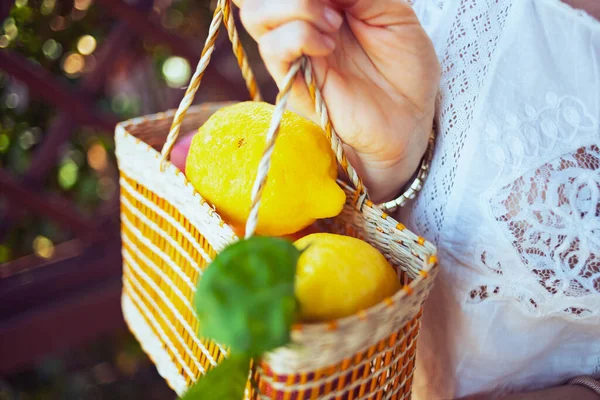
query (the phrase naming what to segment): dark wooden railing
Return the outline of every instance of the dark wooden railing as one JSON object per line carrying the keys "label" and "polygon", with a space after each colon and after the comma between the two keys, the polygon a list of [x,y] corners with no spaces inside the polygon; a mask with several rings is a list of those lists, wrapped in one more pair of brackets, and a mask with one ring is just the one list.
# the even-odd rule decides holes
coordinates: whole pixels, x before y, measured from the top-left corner
{"label": "dark wooden railing", "polygon": [[[0,219],[0,240],[26,211],[48,218],[73,234],[73,240],[56,246],[52,259],[45,260],[33,255],[0,265],[0,375],[16,371],[31,364],[48,353],[70,346],[76,346],[106,333],[125,328],[120,309],[121,269],[118,195],[101,206],[92,219],[77,212],[77,207],[65,198],[45,193],[42,184],[48,171],[58,163],[60,148],[80,125],[93,126],[111,134],[118,119],[115,115],[98,111],[96,104],[115,60],[132,49],[140,40],[150,40],[168,47],[173,54],[186,58],[193,67],[197,63],[202,45],[202,37],[192,43],[164,30],[157,20],[151,1],[145,0],[135,7],[128,5],[123,0],[97,0],[97,4],[116,19],[117,23],[96,53],[97,61],[96,67],[81,79],[76,88],[66,84],[58,77],[12,51],[0,50],[0,69],[26,85],[30,93],[60,111],[44,136],[43,142],[37,147],[30,166],[24,174],[17,176],[0,168],[0,197],[9,203]],[[230,99],[241,100],[247,98],[242,78],[225,77],[216,67],[209,66],[204,81],[209,81]],[[217,60],[232,56],[228,43],[221,43],[212,57]],[[10,9],[10,1],[0,1],[0,22],[5,19]],[[273,95],[274,87],[271,82],[266,82],[266,91]],[[226,35],[221,35],[220,42],[227,40]]]}

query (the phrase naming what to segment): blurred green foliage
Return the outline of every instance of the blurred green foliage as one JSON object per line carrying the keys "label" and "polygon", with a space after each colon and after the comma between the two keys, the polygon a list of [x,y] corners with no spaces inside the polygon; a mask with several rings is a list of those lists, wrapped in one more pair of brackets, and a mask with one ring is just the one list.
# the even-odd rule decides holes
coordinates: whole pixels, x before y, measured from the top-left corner
{"label": "blurred green foliage", "polygon": [[[92,71],[96,63],[95,54],[102,46],[117,21],[92,0],[16,0],[9,17],[0,23],[0,51],[5,48],[24,56],[67,84],[77,86],[82,76]],[[56,194],[73,201],[78,211],[92,217],[103,202],[117,195],[116,164],[111,132],[104,132],[94,128],[79,126],[63,147],[59,149],[59,161],[46,174],[43,186],[44,193]],[[0,167],[18,177],[26,174],[36,150],[58,116],[58,111],[50,105],[31,98],[26,86],[0,71]],[[125,60],[115,60],[114,78],[123,79],[123,70],[137,63],[147,63],[154,74],[143,93],[110,91],[110,79],[104,92],[97,97],[97,109],[111,112],[122,120],[141,114],[144,104],[160,104],[165,89],[172,85],[168,78],[181,82],[189,80],[189,67],[174,59],[166,47],[146,41],[143,37]],[[34,246],[36,238],[48,239],[52,245],[71,239],[71,233],[63,231],[56,224],[18,209],[19,215],[14,216],[10,231],[0,241],[0,264],[33,253],[43,256]],[[208,0],[175,0],[171,2],[155,2],[163,7],[155,16],[164,29],[192,41],[204,38],[212,14]],[[0,216],[9,209],[0,197]],[[165,68],[169,59],[176,68]],[[14,214],[14,207],[7,212]],[[134,6],[136,1],[127,1]]]}

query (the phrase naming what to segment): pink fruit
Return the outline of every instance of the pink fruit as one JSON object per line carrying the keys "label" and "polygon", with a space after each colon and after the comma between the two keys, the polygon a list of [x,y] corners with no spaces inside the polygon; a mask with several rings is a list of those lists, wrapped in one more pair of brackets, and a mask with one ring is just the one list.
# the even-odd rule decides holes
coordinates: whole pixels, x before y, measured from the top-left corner
{"label": "pink fruit", "polygon": [[174,146],[171,152],[170,160],[177,168],[183,172],[185,172],[186,161],[192,139],[196,132],[196,130],[185,135],[178,140]]}

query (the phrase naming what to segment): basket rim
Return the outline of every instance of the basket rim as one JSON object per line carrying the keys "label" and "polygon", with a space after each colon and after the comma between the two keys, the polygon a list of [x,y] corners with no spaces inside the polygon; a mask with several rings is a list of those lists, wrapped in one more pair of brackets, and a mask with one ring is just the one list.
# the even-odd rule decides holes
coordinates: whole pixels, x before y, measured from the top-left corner
{"label": "basket rim", "polygon": [[[312,330],[321,331],[325,328],[327,330],[335,330],[339,327],[356,323],[358,321],[366,323],[370,316],[377,314],[389,307],[402,308],[401,301],[410,296],[429,280],[435,279],[438,267],[438,262],[436,252],[434,247],[434,252],[423,263],[418,275],[391,296],[370,307],[358,311],[349,316],[327,321],[321,321],[312,323],[308,322],[301,322],[293,325],[293,330],[308,332]],[[369,208],[382,216],[386,215],[383,211],[370,201],[368,201],[362,206]],[[413,233],[402,225],[398,223],[396,228],[406,233]],[[349,187],[345,182],[338,180],[338,184]],[[422,245],[429,244],[426,240]],[[396,221],[391,217],[387,216],[387,218]],[[418,241],[422,237],[416,237]]]}
{"label": "basket rim", "polygon": [[[294,324],[292,330],[292,336],[300,332],[309,334],[326,331],[335,331],[345,326],[368,321],[370,316],[380,313],[387,308],[402,309],[403,301],[436,277],[438,267],[437,248],[424,238],[415,234],[403,225],[387,214],[370,200],[365,200],[360,206],[355,208],[362,213],[367,209],[377,217],[392,222],[396,230],[409,238],[413,242],[409,246],[422,246],[429,255],[426,260],[422,260],[422,265],[417,275],[412,279],[410,283],[404,286],[393,295],[372,306],[345,317],[328,321],[310,322],[299,322]],[[177,110],[173,109],[167,111],[137,117],[117,123],[115,134],[117,140],[120,135],[125,139],[129,138],[134,140],[136,145],[145,145],[148,152],[154,152],[158,156],[160,152],[128,131],[129,127],[153,121],[172,118]],[[219,102],[207,102],[190,107],[187,114],[203,113],[215,108],[237,103],[239,101],[223,101]],[[186,186],[191,184],[183,172],[168,159],[165,162],[165,173],[170,171],[182,179]],[[347,183],[338,179],[337,183],[348,191],[355,191]],[[233,230],[220,216],[217,211],[215,214],[223,224]],[[196,191],[199,197],[199,204],[207,201]],[[241,239],[234,233],[231,239],[233,242]],[[421,259],[412,250],[412,256]],[[430,293],[426,292],[425,297]]]}
{"label": "basket rim", "polygon": [[[118,122],[115,127],[115,132],[119,134],[119,130],[123,130],[130,135],[136,137],[127,131],[127,127],[134,125],[138,125],[147,122],[164,119],[173,118],[177,110],[175,109],[170,109],[168,110],[152,114],[143,115]],[[193,105],[187,111],[186,115],[205,112],[214,107],[222,107],[233,104],[239,103],[241,101],[219,101],[217,102],[205,102]]]}

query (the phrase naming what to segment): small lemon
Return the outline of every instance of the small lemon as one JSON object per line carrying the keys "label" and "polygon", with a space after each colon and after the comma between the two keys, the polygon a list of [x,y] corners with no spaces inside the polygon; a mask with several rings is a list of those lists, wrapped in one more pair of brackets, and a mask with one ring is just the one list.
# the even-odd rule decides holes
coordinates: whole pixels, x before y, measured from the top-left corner
{"label": "small lemon", "polygon": [[[257,235],[281,236],[295,233],[312,224],[317,219],[332,217],[340,213],[345,201],[345,194],[336,182],[337,168],[335,156],[323,131],[317,124],[287,110],[283,117],[279,134],[275,145],[267,180],[261,199],[258,217]],[[214,205],[225,221],[238,228],[245,225],[251,206],[251,191],[266,144],[266,134],[271,122],[274,106],[261,102],[242,102],[219,110],[202,126],[192,140],[186,164],[187,178],[205,199]]]}
{"label": "small lemon", "polygon": [[353,237],[324,233],[317,233],[303,237],[293,244],[300,250],[305,250],[299,258],[296,275],[295,293],[300,305],[300,319],[305,322],[326,321],[345,317],[370,307],[391,296],[401,288],[396,272],[379,251],[369,244]]}

